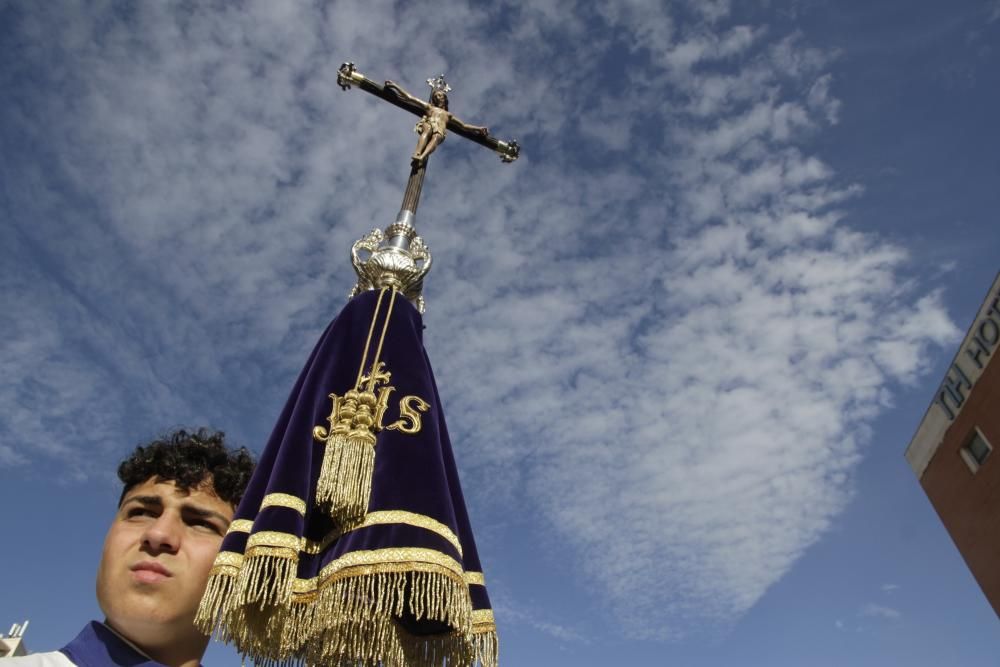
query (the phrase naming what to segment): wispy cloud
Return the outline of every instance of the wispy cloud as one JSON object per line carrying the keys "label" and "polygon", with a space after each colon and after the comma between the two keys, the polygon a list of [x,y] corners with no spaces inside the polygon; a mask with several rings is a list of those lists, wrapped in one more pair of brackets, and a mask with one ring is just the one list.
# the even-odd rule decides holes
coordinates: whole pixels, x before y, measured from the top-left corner
{"label": "wispy cloud", "polygon": [[[429,346],[478,521],[528,515],[562,541],[581,577],[594,584],[623,629],[638,637],[667,637],[736,618],[752,606],[826,530],[850,497],[850,475],[863,455],[869,421],[891,404],[893,387],[922,373],[929,346],[956,338],[939,297],[912,283],[907,250],[850,224],[864,185],[846,182],[809,147],[841,114],[830,55],[759,25],[727,25],[728,3],[694,3],[695,16],[673,14],[658,3],[577,3],[505,5],[502,16],[454,1],[427,12],[413,8],[337,2],[321,10],[295,3],[252,3],[241,9],[147,3],[124,11],[96,6],[36,4],[17,16],[16,61],[37,79],[1,116],[36,146],[24,171],[4,166],[5,202],[18,230],[4,246],[3,279],[17,315],[0,346],[1,465],[59,459],[86,472],[88,453],[135,425],[201,419],[262,435],[311,344],[352,283],[345,250],[364,230],[393,220],[413,143],[412,118],[359,92],[343,93],[334,85],[338,63],[351,58],[373,78],[389,76],[414,87],[430,73],[446,71],[453,82],[452,111],[525,144],[524,158],[510,168],[454,137],[433,158],[417,223],[437,258],[426,287]],[[553,624],[548,633],[571,640],[573,631]],[[628,68],[610,64],[623,51],[631,54]],[[572,48],[586,33],[588,50]]]}
{"label": "wispy cloud", "polygon": [[552,622],[550,612],[538,610],[536,606],[521,603],[509,604],[510,600],[505,600],[506,596],[493,600],[494,611],[499,623],[505,626],[509,624],[521,624],[526,625],[541,633],[558,641],[568,643],[589,644],[590,640],[579,630],[568,625]]}
{"label": "wispy cloud", "polygon": [[1000,1],[994,0],[987,4],[988,18],[988,23],[992,23],[1000,19]]}
{"label": "wispy cloud", "polygon": [[867,603],[859,610],[858,615],[862,617],[870,617],[890,620],[894,620],[898,619],[902,616],[901,612],[896,609],[874,603]]}

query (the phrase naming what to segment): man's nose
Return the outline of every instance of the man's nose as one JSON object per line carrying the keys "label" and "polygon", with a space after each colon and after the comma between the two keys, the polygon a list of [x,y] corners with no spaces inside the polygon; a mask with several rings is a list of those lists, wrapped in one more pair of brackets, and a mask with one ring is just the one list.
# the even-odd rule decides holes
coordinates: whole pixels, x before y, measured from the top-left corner
{"label": "man's nose", "polygon": [[176,553],[179,547],[181,532],[181,522],[179,517],[172,516],[169,512],[164,512],[148,525],[142,540],[143,547],[151,553]]}

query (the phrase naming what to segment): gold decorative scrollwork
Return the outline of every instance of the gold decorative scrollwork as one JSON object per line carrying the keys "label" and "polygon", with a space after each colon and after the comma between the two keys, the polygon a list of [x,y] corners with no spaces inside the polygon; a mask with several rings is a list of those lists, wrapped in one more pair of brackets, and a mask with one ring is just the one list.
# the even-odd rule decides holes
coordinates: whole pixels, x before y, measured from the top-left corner
{"label": "gold decorative scrollwork", "polygon": [[[430,251],[420,236],[412,235],[407,248],[383,243],[387,237],[381,230],[375,228],[352,246],[351,254],[352,264],[358,277],[357,282],[350,295],[352,297],[371,289],[393,288],[397,290],[423,313],[425,308],[422,292],[423,279],[431,268],[432,258]],[[389,227],[389,238],[403,234],[408,230],[412,232],[411,226],[395,224]],[[366,259],[361,256],[364,252],[370,253]]]}

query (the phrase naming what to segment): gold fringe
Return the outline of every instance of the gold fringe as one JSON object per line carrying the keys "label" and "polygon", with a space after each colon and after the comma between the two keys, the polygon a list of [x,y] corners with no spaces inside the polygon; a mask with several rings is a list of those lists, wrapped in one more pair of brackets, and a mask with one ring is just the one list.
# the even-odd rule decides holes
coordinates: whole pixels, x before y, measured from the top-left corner
{"label": "gold fringe", "polygon": [[294,643],[304,644],[326,628],[331,619],[349,619],[368,622],[402,616],[404,612],[410,612],[417,620],[426,618],[444,622],[465,632],[471,629],[471,601],[464,583],[437,572],[411,571],[407,572],[383,572],[344,577],[325,583],[309,603],[292,605],[303,607],[297,614]]}
{"label": "gold fringe", "polygon": [[[341,621],[333,624],[307,644],[296,658],[308,665],[330,665],[357,667],[470,667],[497,667],[495,648],[481,653],[478,638],[458,633],[425,637],[410,635],[396,623],[382,619],[375,621]],[[272,663],[283,662],[279,659],[263,658]],[[491,646],[496,646],[494,633]]]}
{"label": "gold fringe", "polygon": [[476,659],[481,667],[498,667],[498,660],[499,646],[497,634],[495,630],[474,634],[472,640]]}
{"label": "gold fringe", "polygon": [[293,584],[296,577],[298,564],[297,551],[276,547],[256,547],[249,549],[235,584],[236,593],[235,604],[258,607],[286,605],[290,603]]}
{"label": "gold fringe", "polygon": [[407,667],[411,665],[441,667],[442,665],[455,666],[461,665],[470,666],[475,664],[476,657],[474,651],[473,643],[465,636],[455,633],[443,636],[427,637],[417,637],[411,636],[400,630],[405,661],[396,664]]}
{"label": "gold fringe", "polygon": [[334,431],[326,441],[323,462],[317,485],[316,501],[339,526],[345,527],[363,520],[368,507],[374,470],[375,448],[375,435],[365,429],[354,429],[347,433]]}
{"label": "gold fringe", "polygon": [[287,664],[299,660],[296,654],[299,647],[293,643],[290,630],[294,629],[294,619],[288,612],[288,607],[239,607],[231,611],[223,631],[224,641],[233,645],[243,654],[253,656],[255,663]]}
{"label": "gold fringe", "polygon": [[488,637],[469,637],[456,633],[444,636],[422,637],[411,636],[393,622],[373,622],[341,621],[334,623],[293,656],[283,658],[254,651],[244,652],[256,665],[267,667],[300,667],[304,665],[328,665],[348,667],[498,667],[495,632]]}
{"label": "gold fringe", "polygon": [[238,573],[234,571],[223,570],[211,574],[195,617],[195,625],[203,634],[210,635],[219,624],[224,614],[225,604],[232,599]]}
{"label": "gold fringe", "polygon": [[[253,573],[240,576],[233,586],[227,588],[225,582],[210,581],[212,596],[206,596],[205,613],[199,615],[199,627],[215,618],[219,623],[218,636],[261,665],[286,665],[303,661],[307,664],[410,666],[472,665],[478,659],[484,667],[496,667],[495,634],[473,635],[471,602],[465,582],[436,571],[383,572],[344,577],[326,582],[315,594],[278,604],[276,595],[269,595],[252,578],[277,572],[281,565],[276,558],[248,557],[247,566]],[[416,618],[443,621],[457,630],[453,634],[426,638],[410,637],[391,620],[406,611]],[[238,602],[228,606],[226,598]]]}

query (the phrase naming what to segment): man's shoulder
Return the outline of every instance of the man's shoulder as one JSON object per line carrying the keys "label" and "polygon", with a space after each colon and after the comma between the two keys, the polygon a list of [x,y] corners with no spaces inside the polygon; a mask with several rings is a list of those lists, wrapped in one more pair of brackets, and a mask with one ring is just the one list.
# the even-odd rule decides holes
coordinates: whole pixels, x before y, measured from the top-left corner
{"label": "man's shoulder", "polygon": [[50,652],[36,653],[22,656],[7,658],[3,660],[3,667],[77,667],[66,655],[59,651],[52,651]]}

